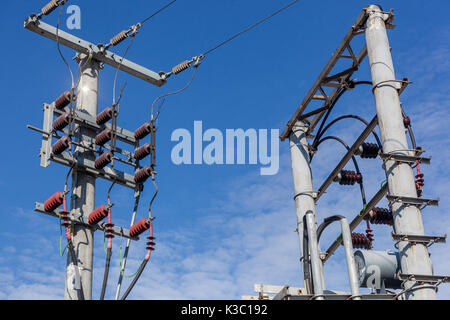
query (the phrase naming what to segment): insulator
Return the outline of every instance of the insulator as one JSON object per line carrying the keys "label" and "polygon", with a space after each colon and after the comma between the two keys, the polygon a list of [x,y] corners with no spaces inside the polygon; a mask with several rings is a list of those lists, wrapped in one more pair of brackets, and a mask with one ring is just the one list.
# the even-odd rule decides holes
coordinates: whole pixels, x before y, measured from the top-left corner
{"label": "insulator", "polygon": [[377,158],[378,154],[380,149],[378,145],[373,143],[363,143],[360,147],[361,155],[360,153],[361,158],[366,159],[373,159]]}
{"label": "insulator", "polygon": [[152,174],[152,170],[150,166],[146,166],[135,174],[134,181],[137,183],[142,183],[146,181],[151,175]]}
{"label": "insulator", "polygon": [[110,40],[110,44],[113,46],[115,46],[122,42],[123,41],[128,38],[128,30],[124,30],[115,36]]}
{"label": "insulator", "polygon": [[108,215],[109,210],[107,206],[106,205],[102,205],[96,209],[89,215],[88,220],[89,224],[93,225],[98,223],[107,217]]}
{"label": "insulator", "polygon": [[410,126],[411,122],[410,118],[408,116],[404,116],[403,119],[403,123],[406,129],[408,126]]}
{"label": "insulator", "polygon": [[150,236],[148,237],[147,238],[148,242],[145,244],[147,245],[146,249],[149,250],[153,251],[155,250],[154,246],[157,244],[154,242],[155,238],[151,236]]}
{"label": "insulator", "polygon": [[418,197],[421,197],[423,192],[422,188],[424,185],[424,174],[422,173],[420,173],[415,176],[415,179],[416,177],[415,184],[416,188]]}
{"label": "insulator", "polygon": [[130,236],[132,237],[136,237],[138,236],[150,228],[150,224],[147,218],[143,218],[135,224],[130,228]]}
{"label": "insulator", "polygon": [[58,2],[58,0],[52,0],[40,10],[43,15],[47,15],[54,11],[59,5]]}
{"label": "insulator", "polygon": [[58,98],[54,101],[55,108],[59,110],[64,108],[68,105],[70,104],[71,100],[72,93],[70,91],[66,91]]}
{"label": "insulator", "polygon": [[62,211],[60,212],[61,220],[61,226],[65,227],[67,241],[68,240],[70,241],[72,237],[71,232],[70,225],[71,227],[71,221],[69,217],[69,212],[67,211]]}
{"label": "insulator", "polygon": [[370,250],[372,247],[372,243],[368,237],[363,234],[359,233],[352,233],[351,237],[352,239],[353,248],[356,249],[365,249]]}
{"label": "insulator", "polygon": [[393,226],[393,214],[391,210],[383,208],[375,208],[373,209],[372,209],[369,221],[373,224],[380,224]]}
{"label": "insulator", "polygon": [[65,151],[68,147],[69,148],[71,141],[70,137],[66,136],[57,141],[53,146],[52,149],[52,153],[56,155],[58,155]]}
{"label": "insulator", "polygon": [[63,129],[69,125],[70,121],[70,115],[69,113],[65,113],[59,117],[54,121],[53,126],[54,130],[58,131],[62,131]]}
{"label": "insulator", "polygon": [[112,139],[112,130],[110,129],[106,129],[96,136],[95,141],[96,145],[101,146],[102,146]]}
{"label": "insulator", "polygon": [[353,185],[357,182],[358,183],[362,183],[362,175],[359,173],[353,172],[355,171],[342,170],[340,173],[340,177],[341,175],[339,182],[340,185]]}
{"label": "insulator", "polygon": [[137,140],[143,139],[144,138],[149,134],[152,132],[152,126],[150,123],[146,123],[143,125],[135,131],[134,135]]}
{"label": "insulator", "polygon": [[110,107],[108,108],[107,108],[98,115],[96,119],[96,123],[99,125],[102,125],[112,119],[113,115],[113,111],[111,107]]}
{"label": "insulator", "polygon": [[189,68],[191,63],[187,60],[182,62],[176,66],[172,68],[172,73],[174,74],[178,74],[185,70]]}
{"label": "insulator", "polygon": [[62,192],[58,192],[54,194],[54,195],[44,202],[44,210],[47,212],[52,212],[57,209],[57,208],[63,204],[64,193]]}
{"label": "insulator", "polygon": [[105,224],[105,232],[106,230],[105,238],[112,238],[110,239],[114,238],[114,235],[112,233],[114,225],[115,224],[110,223],[106,223],[108,224]]}
{"label": "insulator", "polygon": [[134,158],[137,160],[141,160],[150,155],[152,149],[150,144],[145,144],[145,145],[136,150],[134,154]]}
{"label": "insulator", "polygon": [[113,156],[114,155],[110,152],[105,152],[95,160],[94,164],[95,168],[99,170],[102,169],[112,162]]}

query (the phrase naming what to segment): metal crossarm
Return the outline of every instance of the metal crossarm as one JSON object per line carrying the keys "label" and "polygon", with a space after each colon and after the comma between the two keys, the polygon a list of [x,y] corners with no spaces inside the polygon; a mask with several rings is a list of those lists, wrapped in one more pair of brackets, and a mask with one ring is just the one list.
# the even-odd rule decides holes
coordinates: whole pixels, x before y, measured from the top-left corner
{"label": "metal crossarm", "polygon": [[402,203],[402,204],[407,206],[411,205],[416,206],[430,206],[428,205],[434,206],[438,206],[439,204],[440,199],[434,199],[418,198],[401,196],[387,195],[387,200],[392,203],[397,202]]}
{"label": "metal crossarm", "polygon": [[[61,44],[92,57],[97,60],[116,68],[120,66],[120,70],[130,74],[134,76],[159,87],[165,84],[166,81],[157,73],[121,57],[109,51],[103,51],[98,46],[61,30],[58,30],[58,40]],[[32,17],[29,17],[24,23],[24,27],[29,30],[55,41],[57,40],[57,29],[54,27]]]}
{"label": "metal crossarm", "polygon": [[[74,223],[81,224],[87,226],[96,230],[100,230],[105,231],[106,229],[106,222],[102,222],[93,225],[89,224],[87,218],[79,213],[72,213],[72,211],[69,215],[70,220]],[[128,238],[132,240],[139,240],[139,237],[131,237],[128,229],[116,226],[114,226],[112,230],[113,235],[122,236],[125,238]],[[58,209],[52,212],[48,212],[44,210],[44,204],[36,202],[34,211],[58,218],[60,215],[62,210]]]}
{"label": "metal crossarm", "polygon": [[441,236],[437,236],[415,235],[403,235],[397,234],[391,233],[393,240],[397,241],[397,243],[402,241],[406,241],[410,242],[414,244],[418,243],[426,245],[428,247],[435,243],[446,243],[446,241],[447,235]]}
{"label": "metal crossarm", "polygon": [[380,156],[380,158],[385,161],[393,160],[398,162],[409,163],[414,163],[418,162],[422,164],[430,164],[431,158],[431,157],[410,156],[406,155],[396,154],[388,154],[382,153],[378,155]]}
{"label": "metal crossarm", "polygon": [[[367,55],[367,48],[365,45],[358,54],[354,53],[350,45],[352,40],[364,26],[368,15],[365,7],[355,22],[338,47],[312,87],[308,92],[306,96],[298,108],[282,133],[280,137],[282,141],[289,137],[296,122],[302,118],[303,113],[309,105],[312,100],[319,98],[324,101],[323,106],[319,108],[320,112],[316,113],[314,111],[310,112],[310,116],[315,114],[314,120],[310,121],[309,133],[311,133],[316,125],[322,117],[324,113],[337,96],[339,92],[345,85]],[[350,57],[353,63],[349,68],[331,75],[330,74],[337,63],[339,59],[347,59]],[[326,95],[322,87],[333,87],[334,89],[330,94]],[[343,54],[347,50],[349,55]]]}
{"label": "metal crossarm", "polygon": [[450,282],[450,276],[428,275],[407,274],[402,274],[401,272],[398,276],[400,280],[405,281],[414,281],[420,283],[429,283],[433,284],[446,282]]}

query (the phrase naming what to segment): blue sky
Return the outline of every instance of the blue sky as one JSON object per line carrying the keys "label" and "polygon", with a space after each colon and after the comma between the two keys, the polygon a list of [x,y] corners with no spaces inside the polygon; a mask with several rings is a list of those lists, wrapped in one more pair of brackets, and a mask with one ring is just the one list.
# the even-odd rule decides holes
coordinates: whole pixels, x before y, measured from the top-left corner
{"label": "blue sky", "polygon": [[[280,172],[274,176],[260,176],[260,167],[255,165],[173,165],[169,154],[175,143],[170,141],[170,134],[177,128],[192,130],[194,121],[202,120],[204,128],[282,129],[366,3],[359,1],[302,1],[291,8],[205,58],[191,87],[181,95],[168,98],[161,115],[158,136],[158,181],[160,192],[154,206],[157,249],[147,270],[131,295],[130,299],[236,299],[252,293],[254,283],[301,286],[301,269],[298,260],[292,180],[287,142],[280,143]],[[23,29],[23,20],[31,13],[38,11],[45,1],[4,2],[3,16],[0,20],[4,45],[1,53],[2,68],[0,78],[3,106],[3,124],[0,128],[4,153],[0,160],[3,170],[0,176],[1,221],[0,242],[0,299],[62,299],[64,292],[65,258],[59,257],[59,229],[57,220],[33,212],[34,202],[42,202],[63,186],[67,168],[54,164],[46,169],[39,167],[40,136],[26,129],[27,123],[40,127],[42,119],[41,103],[52,101],[70,86],[69,74],[56,49],[56,43]],[[440,208],[425,208],[423,219],[426,233],[433,235],[450,234],[448,189],[448,126],[449,48],[450,26],[447,16],[449,1],[379,1],[384,9],[395,8],[397,28],[389,33],[397,78],[409,77],[413,83],[400,98],[409,116],[418,142],[433,158],[431,166],[422,166],[425,177],[424,197],[441,197]],[[179,1],[143,27],[126,57],[155,71],[167,71],[180,62],[199,54],[287,3],[281,0]],[[73,0],[81,9],[81,29],[69,32],[94,43],[107,42],[111,36],[150,15],[167,1]],[[189,79],[191,71],[185,71],[160,89],[123,73],[119,74],[118,83],[128,82],[122,101],[119,126],[133,130],[149,117],[151,103],[158,95],[180,89]],[[318,221],[331,214],[343,214],[351,219],[361,208],[358,189],[333,185],[318,206]],[[376,112],[371,91],[363,87],[343,96],[333,116],[354,112],[370,120]],[[330,142],[322,148],[312,164],[316,188],[346,151]],[[116,186],[112,193],[116,224],[127,226],[133,205],[132,191]],[[347,290],[346,269],[341,250],[326,265],[328,289]],[[384,179],[380,160],[360,161],[369,199]],[[98,232],[95,242],[94,299],[99,296],[104,264],[103,235]],[[111,104],[114,70],[107,66],[100,74],[99,110]],[[447,245],[435,245],[430,250],[436,274],[450,274],[450,251]],[[362,130],[362,125],[349,121],[330,131],[351,143]],[[375,250],[393,249],[388,228],[375,226]],[[120,241],[116,238],[107,298],[112,298],[118,273]],[[143,242],[132,246],[128,271],[133,273],[145,253]],[[96,205],[104,204],[109,183],[98,181]],[[139,215],[143,217],[152,194],[149,184],[142,199]],[[368,63],[366,59],[355,76],[360,80],[369,80]],[[337,234],[337,229],[330,229],[321,242],[324,248]],[[443,285],[439,291],[439,298],[450,299],[450,288]],[[43,20],[55,26],[59,14],[55,13]],[[75,54],[72,50],[64,48],[63,53],[69,61]],[[113,51],[123,55],[125,43]],[[76,64],[71,62],[72,71],[76,72]]]}

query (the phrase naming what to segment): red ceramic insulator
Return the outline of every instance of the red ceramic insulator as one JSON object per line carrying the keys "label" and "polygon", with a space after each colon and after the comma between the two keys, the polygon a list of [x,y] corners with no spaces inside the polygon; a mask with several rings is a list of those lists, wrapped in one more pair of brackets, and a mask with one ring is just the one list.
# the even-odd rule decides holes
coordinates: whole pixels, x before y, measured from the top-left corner
{"label": "red ceramic insulator", "polygon": [[99,170],[102,169],[109,164],[110,164],[113,158],[113,154],[110,152],[105,152],[99,157],[95,160],[94,164],[95,168]]}
{"label": "red ceramic insulator", "polygon": [[134,135],[137,140],[139,140],[144,138],[149,134],[150,134],[152,130],[152,126],[150,123],[146,123],[143,125],[135,131]]}
{"label": "red ceramic insulator", "polygon": [[108,216],[109,209],[108,208],[106,205],[103,205],[99,207],[90,214],[88,218],[88,222],[91,224],[97,224]]}
{"label": "red ceramic insulator", "polygon": [[106,109],[99,114],[96,119],[96,123],[99,125],[103,125],[104,124],[110,120],[111,120],[113,115],[113,111],[111,107],[110,107]]}
{"label": "red ceramic insulator", "polygon": [[102,146],[112,139],[112,130],[110,129],[105,129],[105,130],[100,133],[100,134],[96,136],[95,141],[95,142],[98,146]]}
{"label": "red ceramic insulator", "polygon": [[134,158],[137,160],[141,160],[150,155],[151,151],[151,145],[149,144],[145,144],[145,145],[136,150],[134,154]]}
{"label": "red ceramic insulator", "polygon": [[63,129],[69,125],[70,121],[70,115],[69,113],[65,113],[59,117],[54,121],[53,126],[54,130],[58,131],[62,131]]}
{"label": "red ceramic insulator", "polygon": [[342,170],[340,174],[341,174],[341,178],[339,182],[340,185],[353,185],[356,183],[362,183],[362,175],[353,171]]}
{"label": "red ceramic insulator", "polygon": [[71,141],[70,137],[67,136],[60,139],[53,145],[52,149],[52,153],[56,155],[58,155],[62,153],[68,148],[69,148]]}
{"label": "red ceramic insulator", "polygon": [[58,98],[54,101],[55,108],[59,110],[64,108],[68,105],[70,104],[72,95],[70,91],[66,91]]}
{"label": "red ceramic insulator", "polygon": [[138,236],[150,228],[150,224],[147,218],[143,218],[135,224],[130,228],[130,236],[132,237],[136,237]]}
{"label": "red ceramic insulator", "polygon": [[47,200],[45,201],[44,206],[44,210],[47,212],[52,212],[57,209],[57,208],[63,204],[64,193],[62,192],[57,192],[51,197]]}
{"label": "red ceramic insulator", "polygon": [[105,232],[106,230],[105,238],[111,239],[115,237],[114,236],[112,233],[114,225],[115,224],[110,223],[106,223],[108,224],[105,224]]}
{"label": "red ceramic insulator", "polygon": [[372,243],[368,237],[363,234],[359,233],[352,233],[351,238],[352,238],[352,242],[354,249],[367,249],[367,250],[371,249],[372,245]]}
{"label": "red ceramic insulator", "polygon": [[146,166],[135,174],[134,181],[137,183],[142,183],[146,181],[151,175],[152,174],[152,170],[151,167],[147,166]]}
{"label": "red ceramic insulator", "polygon": [[67,240],[70,241],[72,237],[71,234],[70,225],[71,227],[71,222],[69,216],[69,212],[67,211],[62,211],[60,212],[61,218],[61,225],[65,227],[66,235]]}

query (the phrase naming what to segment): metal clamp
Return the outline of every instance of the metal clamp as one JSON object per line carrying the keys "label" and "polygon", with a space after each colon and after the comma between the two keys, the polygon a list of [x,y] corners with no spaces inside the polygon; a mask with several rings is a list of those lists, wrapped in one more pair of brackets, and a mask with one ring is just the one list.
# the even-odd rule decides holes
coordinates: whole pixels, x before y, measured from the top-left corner
{"label": "metal clamp", "polygon": [[396,240],[395,247],[397,248],[398,243],[404,241],[410,242],[411,243],[415,245],[415,244],[419,243],[424,245],[428,247],[436,243],[446,243],[446,241],[447,235],[441,236],[437,236],[415,235],[403,235],[391,233],[393,240]]}
{"label": "metal clamp", "polygon": [[449,276],[429,275],[406,274],[399,273],[401,274],[398,275],[399,279],[399,280],[406,281],[413,281],[419,283],[426,283],[435,284],[446,283],[450,282],[450,278]]}
{"label": "metal clamp", "polygon": [[411,197],[399,196],[387,195],[386,197],[390,204],[397,202],[399,202],[406,206],[411,206],[409,205],[417,206],[421,206],[420,209],[421,210],[428,206],[438,206],[440,199],[431,199],[419,198]]}

